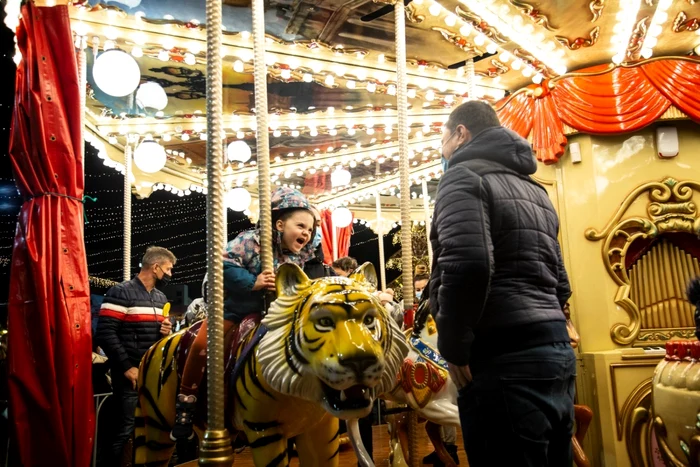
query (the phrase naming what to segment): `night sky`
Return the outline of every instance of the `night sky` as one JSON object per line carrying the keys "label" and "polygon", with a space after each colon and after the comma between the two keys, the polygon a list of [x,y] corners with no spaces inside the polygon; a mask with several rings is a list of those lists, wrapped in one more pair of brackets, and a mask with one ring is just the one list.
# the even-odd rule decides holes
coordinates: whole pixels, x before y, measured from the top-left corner
{"label": "night sky", "polygon": [[[137,273],[140,257],[149,245],[158,245],[171,249],[178,258],[173,280],[173,284],[188,284],[190,299],[199,296],[202,278],[205,272],[206,224],[205,195],[194,193],[184,198],[160,190],[143,201],[132,196],[132,273]],[[117,281],[122,280],[123,204],[123,176],[113,169],[104,166],[91,146],[87,144],[85,165],[86,183],[85,195],[96,198],[95,202],[86,201],[85,238],[89,275]],[[15,185],[8,151],[14,92],[14,77],[15,67],[12,57],[14,53],[13,33],[6,28],[3,23],[0,27],[0,69],[5,77],[5,87],[0,93],[0,199],[0,321],[4,324],[10,276],[10,264],[17,217],[21,204]],[[360,262],[371,261],[379,268],[377,237],[374,232],[356,223],[349,253]],[[228,210],[228,230],[230,239],[238,232],[251,226],[243,215]],[[391,233],[384,238],[387,258],[398,250],[391,243]],[[391,282],[400,272],[390,270],[386,282]],[[103,289],[93,288],[93,293],[104,293]],[[0,1],[3,18],[5,1]]]}

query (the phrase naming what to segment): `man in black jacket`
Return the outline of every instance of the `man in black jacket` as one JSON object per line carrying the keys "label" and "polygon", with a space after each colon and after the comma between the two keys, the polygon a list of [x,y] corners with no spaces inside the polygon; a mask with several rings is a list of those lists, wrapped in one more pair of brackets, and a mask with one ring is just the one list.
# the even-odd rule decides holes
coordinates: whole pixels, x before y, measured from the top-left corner
{"label": "man in black jacket", "polygon": [[556,467],[572,465],[571,439],[574,423],[573,401],[576,363],[562,310],[571,293],[558,242],[558,218],[545,190],[530,177],[537,168],[529,143],[515,133],[501,126],[495,111],[486,102],[470,101],[455,108],[445,126],[442,144],[443,164],[448,166],[438,188],[431,237],[434,259],[430,287],[430,299],[437,325],[439,350],[448,363],[451,376],[459,389],[458,401],[465,446],[470,466],[475,467],[498,465]]}
{"label": "man in black jacket", "polygon": [[111,288],[107,291],[101,307],[96,335],[97,344],[105,351],[111,371],[113,395],[120,419],[109,458],[113,465],[121,465],[123,450],[134,430],[134,414],[138,401],[137,382],[140,360],[147,350],[156,342],[171,331],[171,322],[163,316],[163,308],[167,301],[166,296],[158,289],[165,287],[169,283],[176,258],[169,250],[159,247],[149,247],[143,257],[141,270],[137,276]]}

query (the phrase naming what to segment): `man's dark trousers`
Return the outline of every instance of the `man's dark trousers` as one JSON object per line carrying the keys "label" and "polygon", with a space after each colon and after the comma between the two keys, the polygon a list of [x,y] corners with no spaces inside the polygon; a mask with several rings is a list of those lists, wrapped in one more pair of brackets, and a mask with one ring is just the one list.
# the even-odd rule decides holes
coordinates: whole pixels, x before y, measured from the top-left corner
{"label": "man's dark trousers", "polygon": [[574,406],[576,363],[575,355],[569,343],[555,343],[499,355],[483,356],[470,364],[473,381],[459,391],[458,403],[465,448],[470,467],[479,467],[499,465],[518,467],[568,467],[573,464],[571,439],[574,429]]}

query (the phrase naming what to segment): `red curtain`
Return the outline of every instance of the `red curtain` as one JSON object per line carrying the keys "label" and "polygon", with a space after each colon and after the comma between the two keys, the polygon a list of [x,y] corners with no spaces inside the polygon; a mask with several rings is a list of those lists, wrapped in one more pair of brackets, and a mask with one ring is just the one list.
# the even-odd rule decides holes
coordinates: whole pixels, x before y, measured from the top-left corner
{"label": "red curtain", "polygon": [[[324,258],[324,262],[330,265],[333,261],[333,238],[332,230],[333,226],[332,217],[332,212],[328,210],[321,211],[322,227],[322,239]],[[353,228],[352,222],[349,226],[337,229],[338,249],[338,259],[349,255],[350,240]]]}
{"label": "red curtain", "polygon": [[636,131],[656,121],[673,104],[695,121],[700,122],[700,93],[696,92],[700,84],[700,62],[695,58],[658,60],[645,63],[635,67],[619,67],[608,70],[606,65],[594,66],[577,72],[575,76],[566,77],[554,82],[545,82],[540,86],[530,85],[527,93],[521,93],[505,101],[497,111],[503,124],[524,136],[531,135],[533,147],[539,160],[548,164],[557,162],[564,153],[566,142],[563,132],[563,123],[582,132],[594,134],[609,134]]}
{"label": "red curtain", "polygon": [[94,431],[94,407],[91,379],[91,326],[88,277],[82,225],[84,180],[82,168],[79,85],[67,6],[37,7],[30,1],[22,6],[22,16],[16,33],[18,45],[23,57],[16,74],[16,94],[10,145],[10,154],[17,186],[25,200],[20,211],[12,257],[9,304],[9,372],[10,416],[22,466],[89,467]]}

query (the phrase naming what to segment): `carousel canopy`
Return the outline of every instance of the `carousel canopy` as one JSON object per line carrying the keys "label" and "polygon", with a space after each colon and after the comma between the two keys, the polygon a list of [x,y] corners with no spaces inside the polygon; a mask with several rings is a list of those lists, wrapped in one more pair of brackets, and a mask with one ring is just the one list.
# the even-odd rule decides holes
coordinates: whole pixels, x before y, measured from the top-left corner
{"label": "carousel canopy", "polygon": [[[627,65],[653,57],[688,56],[699,43],[700,2],[663,0],[592,0],[527,2],[512,0],[407,0],[408,81],[413,219],[424,219],[421,183],[426,180],[428,195],[433,194],[440,171],[441,128],[452,108],[467,99],[506,100],[514,92],[595,65]],[[269,132],[273,183],[300,187],[313,202],[325,208],[351,204],[358,217],[373,218],[377,192],[389,223],[398,220],[398,154],[393,5],[369,0],[280,1],[269,1],[266,12]],[[123,150],[128,143],[134,147],[134,193],[145,198],[155,190],[167,190],[177,196],[206,191],[205,156],[206,121],[205,2],[184,0],[108,0],[100,3],[76,2],[70,12],[77,43],[87,48],[86,139],[97,148],[106,166],[123,171]],[[250,205],[240,189],[231,193],[232,205],[255,213],[257,185],[253,72],[250,2],[223,0],[223,101],[227,188],[245,188],[253,197]]]}

